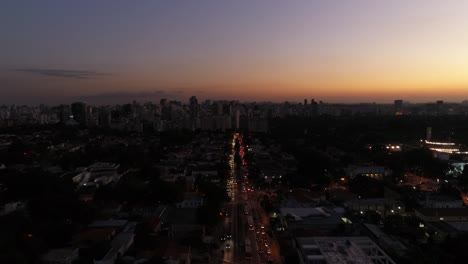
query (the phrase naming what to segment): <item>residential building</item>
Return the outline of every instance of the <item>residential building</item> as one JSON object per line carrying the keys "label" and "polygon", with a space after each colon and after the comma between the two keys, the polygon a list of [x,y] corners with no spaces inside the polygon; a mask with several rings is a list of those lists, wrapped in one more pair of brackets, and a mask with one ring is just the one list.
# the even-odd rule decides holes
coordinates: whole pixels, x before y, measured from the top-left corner
{"label": "residential building", "polygon": [[415,210],[415,215],[425,221],[438,221],[455,222],[459,222],[468,221],[468,208],[421,208]]}
{"label": "residential building", "polygon": [[368,237],[297,237],[294,241],[299,255],[300,264],[348,264],[352,263],[367,264],[396,264],[383,250]]}
{"label": "residential building", "polygon": [[77,248],[61,248],[59,249],[52,249],[50,250],[45,254],[41,257],[41,262],[44,264],[72,264],[78,257],[79,256]]}

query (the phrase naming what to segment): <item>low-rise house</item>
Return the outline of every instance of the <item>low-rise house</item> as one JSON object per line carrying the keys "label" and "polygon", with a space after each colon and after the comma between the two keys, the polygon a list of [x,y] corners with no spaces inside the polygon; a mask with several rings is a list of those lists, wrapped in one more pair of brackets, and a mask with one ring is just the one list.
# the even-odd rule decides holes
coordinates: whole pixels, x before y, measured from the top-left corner
{"label": "low-rise house", "polygon": [[160,232],[162,227],[166,220],[167,216],[167,207],[165,206],[161,205],[157,207],[145,207],[141,206],[135,207],[132,210],[132,215],[134,216],[138,216],[142,217],[143,222],[147,223],[152,231],[156,233]]}
{"label": "low-rise house", "polygon": [[360,213],[364,213],[368,211],[375,211],[385,216],[392,213],[401,213],[405,212],[404,204],[401,202],[393,199],[381,198],[375,198],[371,199],[355,199],[345,202],[345,207],[352,211],[358,212]]}
{"label": "low-rise house", "polygon": [[140,216],[144,219],[146,218],[150,218],[156,216],[160,218],[163,218],[163,216],[167,215],[167,207],[166,205],[148,206],[141,205],[137,205],[132,207],[131,214],[133,215]]}
{"label": "low-rise house", "polygon": [[112,219],[110,220],[101,220],[93,222],[86,231],[81,233],[74,239],[74,244],[80,249],[80,258],[86,259],[88,261],[92,260],[94,264],[113,264],[119,258],[124,255],[133,243],[134,233],[137,222],[129,222],[126,220],[116,220]]}
{"label": "low-rise house", "polygon": [[415,215],[421,219],[425,221],[436,221],[457,222],[461,222],[468,221],[468,208],[421,208],[415,210]]}
{"label": "low-rise house", "polygon": [[176,207],[179,208],[198,208],[202,206],[203,206],[203,202],[204,200],[202,196],[198,193],[185,193],[185,197],[184,198],[181,202],[177,203],[176,202]]}
{"label": "low-rise house", "polygon": [[421,201],[421,204],[426,208],[463,208],[464,206],[463,201],[460,195],[456,196],[454,195],[452,196],[436,194],[426,194],[425,199],[426,200]]}
{"label": "low-rise house", "polygon": [[98,162],[91,165],[84,169],[77,175],[73,177],[73,181],[78,184],[78,188],[85,186],[99,185],[98,186],[106,185],[114,181],[118,181],[119,179],[118,169],[120,168],[120,164]]}
{"label": "low-rise house", "polygon": [[170,235],[172,238],[179,239],[185,239],[190,238],[197,239],[201,240],[205,232],[205,226],[198,224],[196,215],[197,209],[191,208],[170,208],[166,222],[169,227]]}
{"label": "low-rise house", "polygon": [[193,168],[191,176],[195,177],[199,176],[204,177],[209,177],[218,176],[218,169],[216,166],[206,164],[208,165],[199,165],[195,167],[197,168]]}
{"label": "low-rise house", "polygon": [[459,230],[453,226],[448,223],[452,223],[451,222],[439,221],[430,221],[432,222],[425,222],[425,227],[430,231],[428,232],[432,233],[432,237],[434,242],[442,242],[446,240],[448,237],[452,238],[456,237],[460,234],[464,232]]}
{"label": "low-rise house", "polygon": [[352,179],[358,176],[364,176],[375,179],[380,180],[381,180],[386,176],[388,176],[392,174],[391,170],[387,168],[382,166],[365,165],[363,166],[351,166],[347,168],[347,175]]}
{"label": "low-rise house", "polygon": [[406,254],[407,250],[407,247],[397,239],[388,235],[380,229],[377,225],[369,224],[364,224],[369,234],[370,239],[371,238],[379,244],[379,246],[383,248],[384,250],[393,252],[399,256],[402,257]]}
{"label": "low-rise house", "polygon": [[283,207],[280,210],[280,220],[287,229],[291,231],[307,232],[307,231],[319,233],[328,233],[337,229],[340,225],[344,225],[351,222],[344,217],[345,209],[338,207],[306,207],[308,208],[300,207],[293,208]]}
{"label": "low-rise house", "polygon": [[115,230],[111,228],[107,228],[103,229],[89,229],[77,235],[74,239],[72,244],[78,248],[79,248],[79,256],[84,259],[91,260],[102,259],[110,249],[110,243],[116,234]]}
{"label": "low-rise house", "polygon": [[50,250],[45,254],[41,257],[41,262],[44,264],[72,264],[78,257],[79,256],[77,248],[61,248],[59,249],[52,249]]}
{"label": "low-rise house", "polygon": [[342,189],[334,188],[336,189],[331,189],[327,190],[328,194],[328,199],[333,202],[339,203],[343,203],[346,201],[353,200],[358,198],[358,196],[347,189]]}
{"label": "low-rise house", "polygon": [[282,206],[285,207],[314,207],[318,205],[320,203],[326,201],[326,197],[325,193],[321,192],[313,192],[307,189],[294,189],[294,191],[289,193],[287,193],[287,199],[286,199],[282,202]]}
{"label": "low-rise house", "polygon": [[192,264],[192,254],[190,246],[183,246],[176,241],[172,239],[165,237],[159,237],[155,242],[154,249],[144,250],[137,252],[136,257],[139,261],[159,262],[163,262],[169,264]]}
{"label": "low-rise house", "polygon": [[346,263],[373,264],[377,263],[386,264],[396,264],[383,250],[368,237],[298,237],[293,240],[296,249],[299,255],[299,264],[323,264]]}
{"label": "low-rise house", "polygon": [[122,230],[129,222],[126,220],[112,219],[108,219],[110,220],[99,220],[95,221],[88,226],[90,228],[111,228],[119,230]]}
{"label": "low-rise house", "polygon": [[94,264],[114,264],[117,259],[124,255],[133,243],[134,236],[133,231],[133,230],[129,231],[126,231],[122,232],[115,236],[115,238],[111,241],[110,245],[110,249],[107,252],[103,257],[102,259],[96,259],[94,260]]}

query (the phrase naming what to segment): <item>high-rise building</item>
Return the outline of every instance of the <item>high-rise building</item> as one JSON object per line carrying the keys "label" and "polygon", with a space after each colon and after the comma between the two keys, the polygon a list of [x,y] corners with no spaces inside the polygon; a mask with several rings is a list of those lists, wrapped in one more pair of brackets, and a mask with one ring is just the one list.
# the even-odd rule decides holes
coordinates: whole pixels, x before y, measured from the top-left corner
{"label": "high-rise building", "polygon": [[192,96],[190,99],[190,116],[192,119],[198,117],[198,112],[199,107],[197,98],[195,97],[197,96]]}
{"label": "high-rise building", "polygon": [[86,103],[80,102],[76,102],[71,104],[71,111],[73,118],[74,121],[81,125],[86,125],[87,121],[87,114],[86,107]]}
{"label": "high-rise building", "polygon": [[112,118],[111,117],[111,112],[109,108],[105,106],[103,106],[99,108],[98,115],[99,124],[100,126],[109,127],[111,123]]}
{"label": "high-rise building", "polygon": [[164,99],[160,99],[160,108],[162,120],[170,120],[171,118],[171,108],[169,104],[166,99],[162,98]]}
{"label": "high-rise building", "polygon": [[319,107],[317,103],[314,99],[311,99],[311,115],[313,116],[317,116],[319,113]]}
{"label": "high-rise building", "polygon": [[394,115],[402,115],[403,113],[403,100],[395,100],[394,103]]}
{"label": "high-rise building", "polygon": [[304,106],[307,106],[308,102],[307,99],[304,99]]}
{"label": "high-rise building", "polygon": [[190,116],[191,126],[193,130],[200,128],[199,121],[199,105],[196,96],[191,96],[189,102],[190,100]]}
{"label": "high-rise building", "polygon": [[59,118],[61,123],[64,124],[69,121],[72,117],[72,113],[69,105],[60,105],[59,108],[59,114],[58,112]]}
{"label": "high-rise building", "polygon": [[444,101],[442,100],[438,100],[437,102],[436,100],[437,114],[439,115],[443,113],[443,109]]}
{"label": "high-rise building", "polygon": [[225,115],[231,115],[232,111],[232,105],[230,104],[223,104],[223,110],[222,114]]}

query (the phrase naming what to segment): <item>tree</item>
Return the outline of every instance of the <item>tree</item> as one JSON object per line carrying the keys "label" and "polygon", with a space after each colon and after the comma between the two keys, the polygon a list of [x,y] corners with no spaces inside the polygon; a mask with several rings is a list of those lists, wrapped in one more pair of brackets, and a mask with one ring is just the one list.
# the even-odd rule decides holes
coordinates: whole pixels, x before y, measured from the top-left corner
{"label": "tree", "polygon": [[208,204],[204,204],[202,207],[198,208],[197,213],[196,211],[197,223],[209,226],[213,226],[217,224],[221,221],[222,218],[219,214],[219,209],[212,205]]}
{"label": "tree", "polygon": [[180,184],[170,182],[166,182],[158,179],[150,180],[149,184],[151,192],[151,198],[157,201],[168,203],[175,203],[183,200],[184,192],[184,187]]}
{"label": "tree", "polygon": [[366,217],[367,221],[372,224],[379,224],[381,219],[383,218],[381,216],[378,212],[374,211],[370,211],[372,210],[368,211],[367,210]]}
{"label": "tree", "polygon": [[274,209],[273,205],[268,197],[269,196],[264,195],[263,200],[262,198],[261,204],[265,211],[268,212],[268,213],[273,211]]}
{"label": "tree", "polygon": [[396,234],[401,230],[399,230],[402,225],[404,224],[404,220],[402,216],[397,214],[393,215],[389,215],[385,218],[384,223],[384,231],[390,234]]}

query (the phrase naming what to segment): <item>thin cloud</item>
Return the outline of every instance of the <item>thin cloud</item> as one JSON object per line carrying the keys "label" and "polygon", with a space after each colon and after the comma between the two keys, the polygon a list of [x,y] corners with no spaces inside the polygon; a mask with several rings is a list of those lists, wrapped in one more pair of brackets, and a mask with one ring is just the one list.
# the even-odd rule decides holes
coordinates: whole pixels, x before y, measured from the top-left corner
{"label": "thin cloud", "polygon": [[27,68],[24,68],[20,69],[14,69],[14,71],[22,72],[53,77],[65,78],[78,79],[94,79],[98,77],[109,75],[110,74],[95,71],[73,70],[69,70],[47,69]]}

